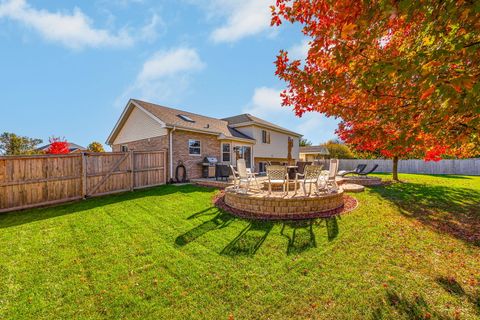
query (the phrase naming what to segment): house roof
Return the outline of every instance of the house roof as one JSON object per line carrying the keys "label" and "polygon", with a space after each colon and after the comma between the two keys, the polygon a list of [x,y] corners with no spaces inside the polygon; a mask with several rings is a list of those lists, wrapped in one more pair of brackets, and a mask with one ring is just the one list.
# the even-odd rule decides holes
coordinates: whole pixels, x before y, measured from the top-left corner
{"label": "house roof", "polygon": [[[69,146],[69,151],[72,152],[78,150],[86,150],[86,148],[74,143],[69,142],[68,144]],[[39,151],[47,150],[50,146],[52,144],[48,144],[43,146],[42,146],[37,149]]]}
{"label": "house roof", "polygon": [[[224,136],[221,138],[238,138],[252,140],[252,138],[240,132],[234,128],[230,127],[227,121],[215,118],[205,116],[182,110],[167,107],[139,100],[131,100],[162,121],[169,127],[177,127],[205,132],[209,132],[213,134],[220,134]],[[192,121],[186,120],[191,119]]]}
{"label": "house roof", "polygon": [[107,140],[107,144],[112,144],[116,136],[125,122],[133,107],[137,106],[161,124],[170,128],[174,127],[180,129],[207,133],[218,135],[222,139],[238,139],[255,141],[253,138],[243,133],[235,128],[255,124],[283,132],[295,136],[302,136],[299,134],[288,130],[284,128],[249,114],[242,114],[237,116],[221,119],[205,116],[190,112],[178,109],[163,106],[136,99],[131,99],[128,103],[125,109],[112,132]]}
{"label": "house roof", "polygon": [[242,114],[230,117],[224,118],[222,120],[228,121],[229,125],[233,127],[238,127],[250,125],[254,124],[260,126],[278,130],[284,132],[288,133],[295,136],[303,136],[300,134],[292,131],[257,117],[247,113],[246,114]]}
{"label": "house roof", "polygon": [[327,148],[323,145],[319,145],[317,146],[304,146],[299,148],[299,152],[301,153],[318,154],[324,155],[328,155],[330,154]]}

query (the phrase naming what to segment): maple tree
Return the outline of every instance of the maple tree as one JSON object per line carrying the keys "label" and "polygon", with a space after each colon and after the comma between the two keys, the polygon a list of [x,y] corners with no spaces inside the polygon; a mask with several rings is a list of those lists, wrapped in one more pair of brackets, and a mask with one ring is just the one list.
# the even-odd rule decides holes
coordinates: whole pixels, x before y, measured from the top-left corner
{"label": "maple tree", "polygon": [[480,6],[478,1],[412,1],[377,0],[372,1],[350,0],[329,1],[325,0],[277,0],[272,9],[272,25],[279,25],[286,21],[303,25],[302,32],[310,39],[308,55],[304,61],[290,59],[287,51],[281,51],[276,60],[276,74],[287,82],[288,88],[282,93],[283,105],[294,106],[295,113],[300,116],[305,112],[316,111],[342,120],[337,132],[343,140],[360,150],[372,150],[394,159],[410,156],[422,156],[427,160],[438,160],[442,154],[466,156],[480,149],[480,81]]}
{"label": "maple tree", "polygon": [[62,139],[58,137],[53,137],[49,138],[50,145],[46,151],[47,154],[67,154],[70,152],[69,148],[69,144],[64,138]]}
{"label": "maple tree", "polygon": [[15,155],[34,154],[39,152],[36,149],[38,144],[42,143],[41,139],[27,137],[25,136],[20,136],[14,133],[5,132],[0,135],[0,154],[11,155]]}
{"label": "maple tree", "polygon": [[105,152],[105,151],[102,144],[100,142],[94,141],[88,145],[87,150],[93,152]]}

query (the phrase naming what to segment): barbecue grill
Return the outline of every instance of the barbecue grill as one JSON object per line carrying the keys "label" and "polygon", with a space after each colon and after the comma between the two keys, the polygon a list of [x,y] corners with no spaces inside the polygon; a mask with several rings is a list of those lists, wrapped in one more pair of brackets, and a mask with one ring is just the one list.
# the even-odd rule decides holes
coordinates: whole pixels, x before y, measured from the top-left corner
{"label": "barbecue grill", "polygon": [[214,178],[215,176],[215,165],[217,164],[218,160],[216,157],[212,156],[206,156],[202,161],[200,164],[202,167],[202,177],[205,178]]}
{"label": "barbecue grill", "polygon": [[230,166],[226,164],[221,164],[217,163],[215,167],[215,177],[217,181],[220,177],[221,180],[227,180],[228,182],[229,175],[230,177],[231,171]]}

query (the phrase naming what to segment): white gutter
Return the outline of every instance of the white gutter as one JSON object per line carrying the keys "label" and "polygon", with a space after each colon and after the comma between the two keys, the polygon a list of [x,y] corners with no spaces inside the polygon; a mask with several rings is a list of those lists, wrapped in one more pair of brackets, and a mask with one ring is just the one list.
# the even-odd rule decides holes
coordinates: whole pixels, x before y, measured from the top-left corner
{"label": "white gutter", "polygon": [[169,164],[170,180],[173,180],[173,145],[172,134],[176,129],[176,127],[174,125],[173,128],[169,130]]}

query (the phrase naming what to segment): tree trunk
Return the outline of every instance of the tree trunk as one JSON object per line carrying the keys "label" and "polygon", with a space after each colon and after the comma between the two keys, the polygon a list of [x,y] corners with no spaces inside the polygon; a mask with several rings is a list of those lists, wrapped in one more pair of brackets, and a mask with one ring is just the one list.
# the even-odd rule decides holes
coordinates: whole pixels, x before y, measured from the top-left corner
{"label": "tree trunk", "polygon": [[393,159],[393,166],[392,170],[393,180],[395,181],[399,181],[398,176],[398,160],[399,162],[398,156],[394,156]]}

